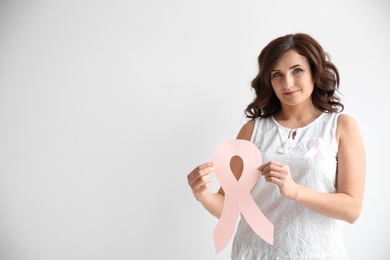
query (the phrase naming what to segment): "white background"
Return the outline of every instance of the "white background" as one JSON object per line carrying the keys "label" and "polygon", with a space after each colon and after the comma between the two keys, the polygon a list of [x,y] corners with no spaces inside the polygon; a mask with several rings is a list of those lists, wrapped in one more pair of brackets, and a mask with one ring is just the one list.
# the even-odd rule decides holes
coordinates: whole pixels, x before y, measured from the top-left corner
{"label": "white background", "polygon": [[387,0],[325,1],[300,0],[260,1],[185,1],[181,0],[151,1],[35,1],[1,0],[0,5],[0,259],[11,260],[196,259],[229,259],[231,243],[220,255],[215,256],[212,233],[217,221],[196,202],[187,184],[186,176],[196,165],[209,161],[216,145],[235,137],[242,124],[246,122],[243,111],[253,97],[249,84],[257,72],[257,57],[263,47],[274,38],[290,33],[303,32],[311,35],[320,42],[340,71],[342,100],[346,106],[345,112],[353,116],[360,125],[366,146],[367,158],[367,180],[364,207],[360,218],[354,225],[345,224],[345,241],[351,260],[384,259],[390,255],[390,213],[389,178],[390,115],[389,108],[390,4]]}

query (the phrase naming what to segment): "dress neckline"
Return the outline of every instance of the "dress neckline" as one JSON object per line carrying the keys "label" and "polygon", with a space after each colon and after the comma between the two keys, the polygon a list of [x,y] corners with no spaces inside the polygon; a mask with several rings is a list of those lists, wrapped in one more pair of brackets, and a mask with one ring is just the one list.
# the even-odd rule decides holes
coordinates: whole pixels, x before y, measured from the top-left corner
{"label": "dress neckline", "polygon": [[302,127],[294,128],[289,128],[282,125],[274,118],[274,115],[271,116],[271,120],[279,127],[288,131],[297,130],[301,130],[307,128],[316,123],[319,119],[323,117],[326,113],[322,112],[320,115],[311,122],[306,125]]}

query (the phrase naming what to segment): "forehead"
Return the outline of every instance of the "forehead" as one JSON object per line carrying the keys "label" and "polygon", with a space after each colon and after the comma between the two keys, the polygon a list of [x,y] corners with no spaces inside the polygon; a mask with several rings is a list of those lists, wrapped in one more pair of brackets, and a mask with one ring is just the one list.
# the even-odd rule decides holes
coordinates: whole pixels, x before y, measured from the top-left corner
{"label": "forehead", "polygon": [[298,64],[304,66],[309,66],[309,63],[306,57],[301,55],[295,50],[289,50],[281,56],[277,62],[275,64],[274,68],[277,69],[286,69],[290,68],[290,67]]}

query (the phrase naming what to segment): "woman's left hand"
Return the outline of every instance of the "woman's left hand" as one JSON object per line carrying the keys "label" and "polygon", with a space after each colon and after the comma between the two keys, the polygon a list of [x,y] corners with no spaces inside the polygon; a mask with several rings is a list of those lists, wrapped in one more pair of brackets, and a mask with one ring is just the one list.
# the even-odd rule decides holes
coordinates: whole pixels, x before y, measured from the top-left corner
{"label": "woman's left hand", "polygon": [[275,183],[279,188],[281,194],[285,197],[290,199],[294,199],[297,194],[299,185],[294,182],[291,176],[289,166],[275,161],[271,161],[267,163],[260,166],[259,169],[267,182]]}

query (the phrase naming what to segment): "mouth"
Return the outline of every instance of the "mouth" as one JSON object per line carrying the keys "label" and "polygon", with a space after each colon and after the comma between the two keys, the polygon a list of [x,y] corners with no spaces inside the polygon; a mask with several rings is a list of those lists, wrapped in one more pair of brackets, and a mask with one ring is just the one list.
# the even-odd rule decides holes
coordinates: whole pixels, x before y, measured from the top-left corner
{"label": "mouth", "polygon": [[287,96],[291,96],[299,92],[298,91],[297,89],[296,91],[294,91],[284,92],[283,95]]}

